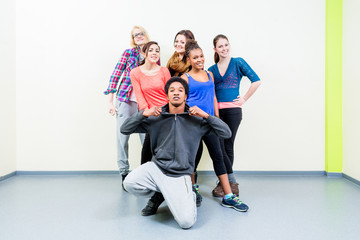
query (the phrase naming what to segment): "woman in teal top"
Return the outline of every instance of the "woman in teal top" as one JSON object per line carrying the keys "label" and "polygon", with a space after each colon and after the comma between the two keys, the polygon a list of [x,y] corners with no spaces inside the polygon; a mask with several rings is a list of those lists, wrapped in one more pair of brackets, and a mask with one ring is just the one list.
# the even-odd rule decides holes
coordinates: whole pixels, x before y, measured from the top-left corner
{"label": "woman in teal top", "polygon": [[[203,71],[205,59],[202,51],[195,40],[189,40],[186,44],[185,51],[185,55],[190,63],[192,68],[189,72],[181,76],[185,80],[189,83],[189,94],[187,99],[187,103],[190,107],[197,106],[202,110],[212,115],[218,116],[217,100],[215,96],[215,87],[212,73],[204,70]],[[220,141],[218,137],[213,135],[209,135],[202,138],[205,144],[206,144],[211,158],[212,159],[215,172],[218,177],[224,191],[224,197],[227,198],[235,197],[230,186],[227,173],[230,172],[232,173],[232,169],[228,169],[229,166],[231,168],[229,160],[225,163],[223,154],[222,153],[220,145]],[[202,147],[201,142],[195,162],[195,171],[201,157]],[[197,204],[199,205],[201,201],[201,197],[198,191],[198,187],[195,183],[193,176],[192,178],[197,195]]]}
{"label": "woman in teal top", "polygon": [[[246,62],[243,58],[232,58],[230,55],[230,45],[226,36],[219,34],[221,35],[216,36],[213,41],[215,54],[214,58],[215,64],[209,68],[209,71],[213,73],[214,77],[216,96],[218,101],[219,115],[222,120],[228,124],[232,132],[232,136],[230,139],[220,140],[223,154],[230,160],[231,166],[233,166],[234,158],[234,142],[238,128],[242,119],[242,106],[253,94],[261,84],[260,79],[257,75]],[[240,96],[239,93],[240,82],[243,76],[245,76],[252,82],[250,87],[244,96]],[[228,172],[230,184],[233,192],[238,191],[238,184],[233,174]],[[213,190],[213,195],[222,195],[223,190],[220,184]]]}

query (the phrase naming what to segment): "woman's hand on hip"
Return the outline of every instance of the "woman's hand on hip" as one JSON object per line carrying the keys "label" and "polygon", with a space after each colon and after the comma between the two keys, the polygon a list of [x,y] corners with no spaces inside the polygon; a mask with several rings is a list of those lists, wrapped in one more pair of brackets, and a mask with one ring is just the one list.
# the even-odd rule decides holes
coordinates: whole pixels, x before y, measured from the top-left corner
{"label": "woman's hand on hip", "polygon": [[233,101],[233,102],[240,106],[242,106],[246,101],[244,98],[239,95],[236,100],[235,98]]}

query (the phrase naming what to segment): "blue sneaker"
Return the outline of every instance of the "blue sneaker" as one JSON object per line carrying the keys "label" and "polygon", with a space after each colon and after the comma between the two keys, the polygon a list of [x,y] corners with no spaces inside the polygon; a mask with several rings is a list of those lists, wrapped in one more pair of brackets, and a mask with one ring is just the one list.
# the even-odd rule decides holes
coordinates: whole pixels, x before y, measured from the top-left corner
{"label": "blue sneaker", "polygon": [[249,208],[247,205],[240,201],[238,197],[234,195],[228,199],[223,198],[221,205],[225,207],[232,208],[233,208],[238,211],[242,212],[246,212]]}
{"label": "blue sneaker", "polygon": [[193,191],[196,195],[196,206],[199,207],[200,207],[202,201],[202,197],[199,191],[199,187],[196,183],[196,185],[193,185],[192,188]]}

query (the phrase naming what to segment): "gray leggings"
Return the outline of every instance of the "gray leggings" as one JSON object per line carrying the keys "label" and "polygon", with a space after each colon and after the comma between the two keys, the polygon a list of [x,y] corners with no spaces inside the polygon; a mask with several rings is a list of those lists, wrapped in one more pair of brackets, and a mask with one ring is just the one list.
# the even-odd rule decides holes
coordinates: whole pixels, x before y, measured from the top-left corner
{"label": "gray leggings", "polygon": [[[130,135],[125,135],[120,132],[120,129],[125,120],[134,114],[138,112],[138,106],[136,102],[123,102],[117,101],[116,104],[117,111],[116,115],[117,123],[116,129],[117,135],[117,162],[119,170],[121,175],[125,175],[128,174],[129,170],[128,151],[128,143]],[[139,134],[141,143],[143,143],[145,134]]]}

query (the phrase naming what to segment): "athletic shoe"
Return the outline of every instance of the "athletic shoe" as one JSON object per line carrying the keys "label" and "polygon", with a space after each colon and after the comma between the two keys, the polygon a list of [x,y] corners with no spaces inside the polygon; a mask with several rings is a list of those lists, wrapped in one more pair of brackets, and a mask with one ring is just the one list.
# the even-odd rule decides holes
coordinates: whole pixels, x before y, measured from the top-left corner
{"label": "athletic shoe", "polygon": [[200,207],[202,201],[202,197],[199,191],[199,187],[196,183],[196,185],[193,185],[192,188],[193,192],[195,192],[196,196],[196,206],[199,207]]}
{"label": "athletic shoe", "polygon": [[223,198],[221,205],[225,207],[232,208],[233,208],[238,211],[242,212],[246,212],[249,208],[248,206],[240,201],[239,198],[234,195],[228,199]]}
{"label": "athletic shoe", "polygon": [[219,181],[217,185],[212,191],[212,195],[215,197],[223,197],[224,195],[225,194],[223,189]]}
{"label": "athletic shoe", "polygon": [[156,214],[158,208],[164,200],[164,198],[161,192],[155,192],[155,193],[149,200],[147,204],[143,210],[142,208],[141,214],[144,216],[148,216]]}
{"label": "athletic shoe", "polygon": [[128,174],[121,175],[122,177],[122,187],[125,192],[126,192],[128,191],[124,188],[124,184],[123,183],[125,179]]}

